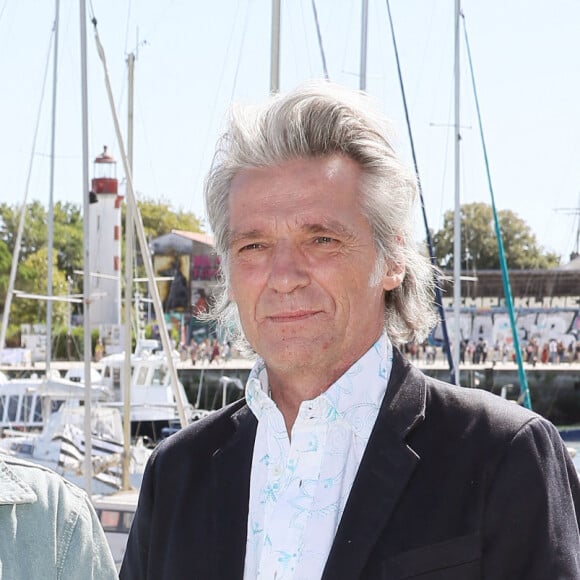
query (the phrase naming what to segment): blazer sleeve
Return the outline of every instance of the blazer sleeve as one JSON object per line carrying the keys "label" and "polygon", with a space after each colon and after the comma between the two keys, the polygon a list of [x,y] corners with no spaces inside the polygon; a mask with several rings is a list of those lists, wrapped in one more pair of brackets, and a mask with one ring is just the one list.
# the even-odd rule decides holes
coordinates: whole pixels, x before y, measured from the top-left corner
{"label": "blazer sleeve", "polygon": [[492,483],[486,507],[483,546],[483,579],[488,580],[539,580],[580,579],[580,544],[578,518],[580,503],[580,483],[570,456],[558,432],[552,424],[539,417],[533,419],[522,427],[511,441],[499,465]]}
{"label": "blazer sleeve", "polygon": [[150,551],[150,532],[152,528],[152,519],[154,488],[154,472],[155,460],[159,447],[159,445],[150,458],[144,474],[139,495],[138,505],[129,535],[125,552],[119,576],[120,580],[146,580],[148,576],[148,562]]}

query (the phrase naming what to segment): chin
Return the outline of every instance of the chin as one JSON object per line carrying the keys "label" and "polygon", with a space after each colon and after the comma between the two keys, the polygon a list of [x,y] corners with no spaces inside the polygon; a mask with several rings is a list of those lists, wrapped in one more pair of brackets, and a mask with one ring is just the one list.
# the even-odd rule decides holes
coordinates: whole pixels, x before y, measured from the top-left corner
{"label": "chin", "polygon": [[316,355],[320,349],[320,345],[317,346],[315,341],[294,338],[282,341],[271,341],[258,352],[266,362],[279,367],[289,365],[302,367],[307,366],[317,358]]}

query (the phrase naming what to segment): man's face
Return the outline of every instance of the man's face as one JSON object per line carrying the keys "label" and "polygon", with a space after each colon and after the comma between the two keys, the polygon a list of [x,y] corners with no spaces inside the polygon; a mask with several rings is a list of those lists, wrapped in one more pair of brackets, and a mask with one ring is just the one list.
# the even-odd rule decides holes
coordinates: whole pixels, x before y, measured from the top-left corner
{"label": "man's face", "polygon": [[362,171],[358,164],[349,158],[337,156],[294,160],[275,167],[244,169],[232,181],[229,202],[231,239],[229,268],[230,278],[230,296],[237,304],[244,333],[255,351],[264,359],[269,370],[280,373],[320,370],[326,377],[329,369],[336,369],[339,377],[370,347],[383,330],[384,292],[400,285],[402,274],[386,275],[372,288],[370,282],[377,258],[370,225],[360,210],[358,202]]}

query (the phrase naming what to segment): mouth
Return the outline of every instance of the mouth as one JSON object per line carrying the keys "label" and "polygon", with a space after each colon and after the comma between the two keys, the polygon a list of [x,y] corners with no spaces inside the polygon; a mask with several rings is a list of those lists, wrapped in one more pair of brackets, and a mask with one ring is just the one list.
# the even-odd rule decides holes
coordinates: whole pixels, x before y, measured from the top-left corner
{"label": "mouth", "polygon": [[275,323],[287,323],[298,322],[310,319],[320,312],[319,311],[313,310],[298,310],[300,311],[285,312],[281,312],[269,315],[267,319]]}

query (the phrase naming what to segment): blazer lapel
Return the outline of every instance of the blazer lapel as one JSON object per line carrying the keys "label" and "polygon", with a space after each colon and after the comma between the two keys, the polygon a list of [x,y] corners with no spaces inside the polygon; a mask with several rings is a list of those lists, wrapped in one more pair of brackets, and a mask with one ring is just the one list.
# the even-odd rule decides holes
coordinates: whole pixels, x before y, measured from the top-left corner
{"label": "blazer lapel", "polygon": [[418,461],[418,456],[404,443],[404,437],[414,426],[424,418],[425,402],[425,385],[421,374],[414,371],[396,349],[393,366],[386,395],[343,513],[323,575],[323,579],[338,578],[358,578],[362,572],[372,549],[390,517]]}
{"label": "blazer lapel", "polygon": [[213,577],[235,579],[243,577],[246,546],[248,507],[251,465],[257,422],[249,407],[245,406],[231,417],[237,431],[226,445],[217,451],[214,455],[212,467],[212,482],[214,502],[214,531],[213,538],[216,543],[213,549],[208,549],[208,554],[222,554],[216,561]]}

